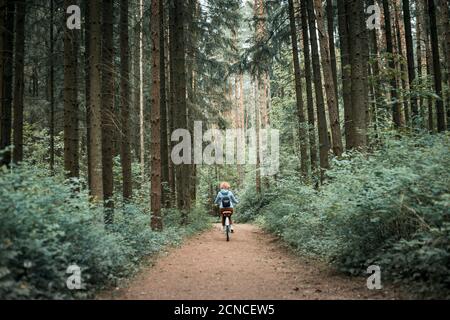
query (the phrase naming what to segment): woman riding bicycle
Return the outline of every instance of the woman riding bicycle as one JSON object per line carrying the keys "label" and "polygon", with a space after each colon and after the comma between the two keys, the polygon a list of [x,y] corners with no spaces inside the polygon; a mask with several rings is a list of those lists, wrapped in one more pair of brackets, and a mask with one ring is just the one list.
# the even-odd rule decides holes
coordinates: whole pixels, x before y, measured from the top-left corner
{"label": "woman riding bicycle", "polygon": [[231,232],[234,232],[232,223],[231,216],[234,210],[233,207],[235,204],[239,204],[233,193],[229,190],[231,185],[227,182],[222,182],[220,185],[220,189],[214,202],[217,205],[219,205],[221,218],[222,218],[222,225],[224,229],[225,227],[225,218],[223,213],[226,212],[230,212],[229,215],[231,230]]}

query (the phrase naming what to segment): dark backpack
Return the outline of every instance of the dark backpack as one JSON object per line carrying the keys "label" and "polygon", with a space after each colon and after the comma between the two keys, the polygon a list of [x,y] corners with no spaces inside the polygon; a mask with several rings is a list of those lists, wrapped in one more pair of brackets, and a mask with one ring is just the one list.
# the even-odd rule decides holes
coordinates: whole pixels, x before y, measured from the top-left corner
{"label": "dark backpack", "polygon": [[222,207],[225,208],[229,208],[231,205],[231,200],[227,192],[227,195],[224,195],[222,198]]}

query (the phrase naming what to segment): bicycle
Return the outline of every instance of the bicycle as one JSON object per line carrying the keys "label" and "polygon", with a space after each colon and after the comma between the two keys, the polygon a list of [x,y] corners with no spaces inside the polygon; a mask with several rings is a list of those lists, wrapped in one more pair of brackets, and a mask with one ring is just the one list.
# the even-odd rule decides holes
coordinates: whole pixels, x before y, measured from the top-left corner
{"label": "bicycle", "polygon": [[232,214],[232,211],[223,211],[222,213],[225,219],[225,225],[226,241],[230,241],[231,233],[231,227],[230,218]]}

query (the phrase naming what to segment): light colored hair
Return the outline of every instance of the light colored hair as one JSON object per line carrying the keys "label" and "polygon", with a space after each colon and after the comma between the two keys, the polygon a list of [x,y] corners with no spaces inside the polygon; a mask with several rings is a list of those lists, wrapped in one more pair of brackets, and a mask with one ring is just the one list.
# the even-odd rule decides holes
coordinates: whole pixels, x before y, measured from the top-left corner
{"label": "light colored hair", "polygon": [[220,184],[220,188],[223,189],[230,189],[230,184],[227,182],[221,182]]}

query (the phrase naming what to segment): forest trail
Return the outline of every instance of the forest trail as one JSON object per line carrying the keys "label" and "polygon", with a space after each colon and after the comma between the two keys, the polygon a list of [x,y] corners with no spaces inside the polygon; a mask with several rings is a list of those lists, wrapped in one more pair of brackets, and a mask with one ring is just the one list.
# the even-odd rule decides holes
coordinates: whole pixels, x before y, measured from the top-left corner
{"label": "forest trail", "polygon": [[224,300],[237,299],[252,300],[263,299],[267,300],[278,299],[395,299],[396,295],[392,290],[369,291],[366,287],[366,278],[350,278],[337,275],[326,266],[316,261],[311,261],[293,255],[273,236],[264,232],[255,226],[247,224],[236,224],[236,231],[230,242],[226,242],[218,224],[213,229],[189,239],[181,247],[170,249],[167,254],[158,258],[154,266],[145,268],[123,288],[118,288],[111,293],[101,295],[101,299],[129,299],[138,300],[142,299],[199,300]]}

